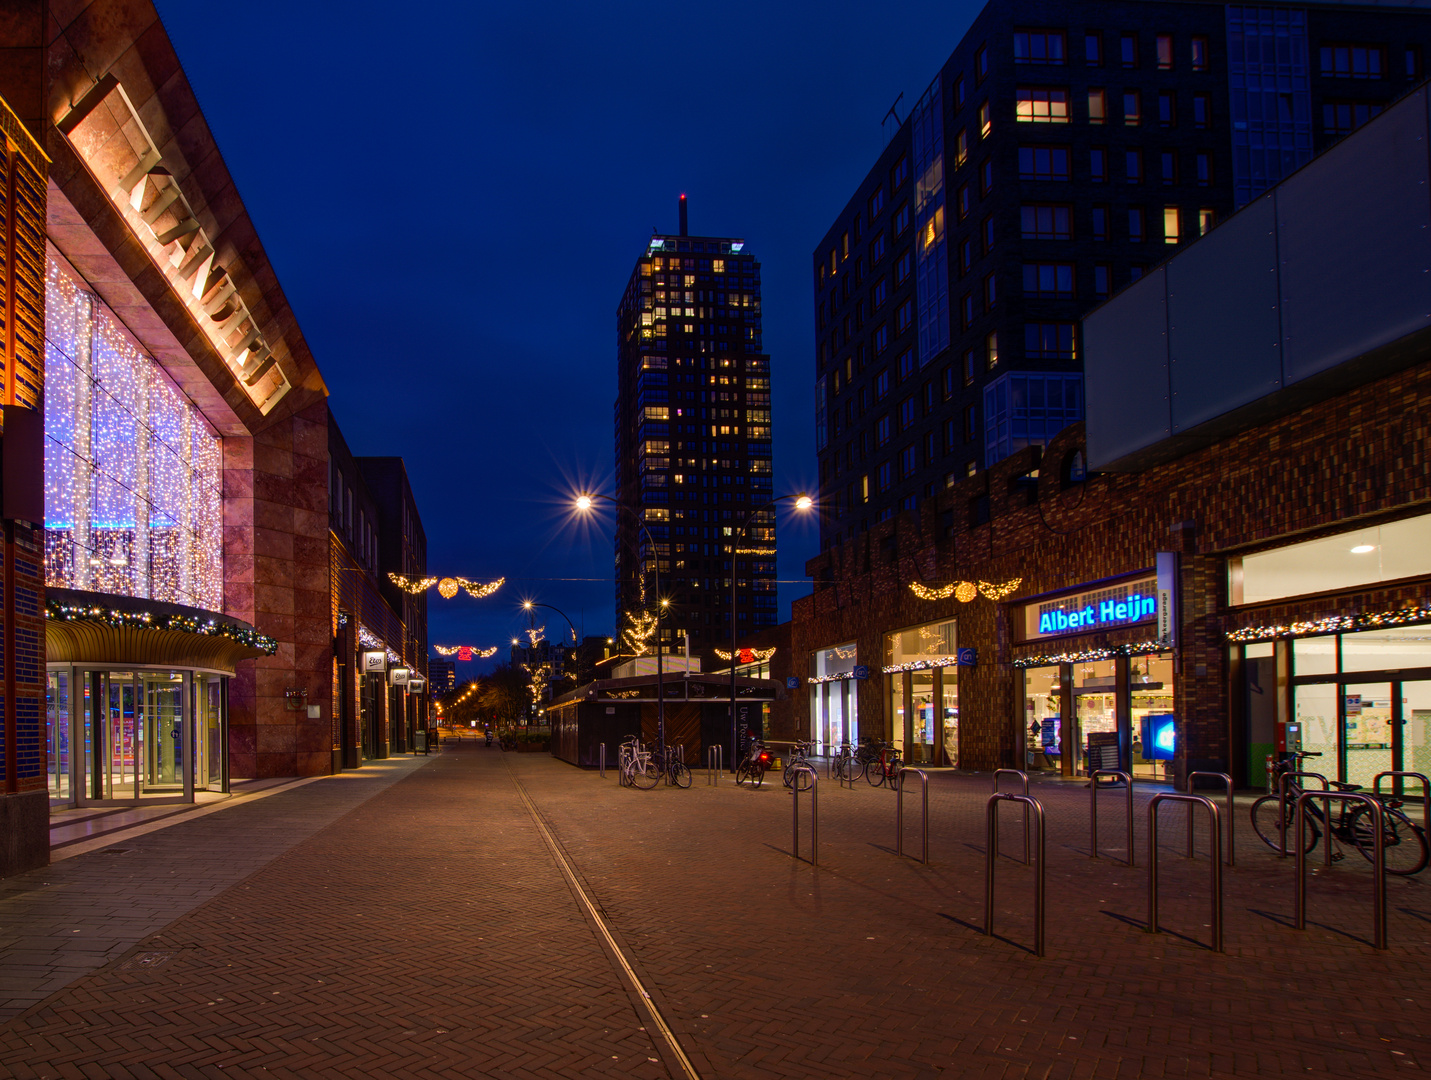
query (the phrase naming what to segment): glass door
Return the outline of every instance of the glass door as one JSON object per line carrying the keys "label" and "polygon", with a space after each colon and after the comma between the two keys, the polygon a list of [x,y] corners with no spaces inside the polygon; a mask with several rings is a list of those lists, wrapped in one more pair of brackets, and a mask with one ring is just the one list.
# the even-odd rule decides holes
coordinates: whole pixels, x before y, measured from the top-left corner
{"label": "glass door", "polygon": [[143,776],[144,791],[183,791],[185,779],[183,737],[183,676],[179,674],[165,674],[145,673],[142,677],[144,709],[144,739],[146,766]]}
{"label": "glass door", "polygon": [[934,696],[934,673],[928,669],[910,672],[911,682],[911,702],[912,744],[909,749],[911,764],[926,764],[932,762],[935,737]]}
{"label": "glass door", "polygon": [[957,668],[949,667],[943,669],[940,689],[943,743],[948,765],[955,768],[959,767],[959,726]]}
{"label": "glass door", "polygon": [[1089,746],[1117,746],[1118,732],[1116,701],[1116,659],[1073,664],[1074,725],[1073,746],[1072,775],[1086,775]]}
{"label": "glass door", "polygon": [[194,778],[196,788],[205,787],[211,790],[222,790],[223,762],[223,676],[195,674],[193,678],[195,699],[193,744],[195,748]]}
{"label": "glass door", "polygon": [[71,764],[70,673],[66,670],[52,670],[47,673],[47,687],[46,710],[48,753],[48,778],[49,796],[53,803],[68,806],[72,803]]}
{"label": "glass door", "polygon": [[1060,756],[1062,687],[1061,682],[1061,668],[1057,665],[1024,669],[1023,678],[1025,771],[1052,769],[1059,770]]}
{"label": "glass door", "polygon": [[138,798],[143,724],[141,707],[137,701],[135,678],[132,672],[108,672],[103,677],[106,712],[106,756],[105,799]]}
{"label": "glass door", "polygon": [[1377,773],[1394,770],[1392,722],[1393,718],[1392,683],[1365,683],[1361,684],[1345,684],[1342,689],[1344,745],[1344,780],[1370,788]]}
{"label": "glass door", "polygon": [[[1431,721],[1431,681],[1415,681],[1400,684],[1402,712],[1401,724],[1402,742],[1402,769],[1431,775],[1431,747],[1428,743],[1428,725]],[[1406,788],[1409,794],[1416,794],[1416,786],[1414,782]]]}

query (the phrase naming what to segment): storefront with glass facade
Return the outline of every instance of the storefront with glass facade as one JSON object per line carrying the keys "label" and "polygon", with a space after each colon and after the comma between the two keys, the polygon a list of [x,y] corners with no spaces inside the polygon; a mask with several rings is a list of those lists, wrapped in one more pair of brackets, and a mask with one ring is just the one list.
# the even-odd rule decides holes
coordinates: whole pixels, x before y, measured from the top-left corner
{"label": "storefront with glass facade", "polygon": [[886,688],[886,713],[893,744],[903,752],[906,763],[958,767],[959,755],[958,658],[956,621],[952,619],[910,627],[885,634],[882,671]]}
{"label": "storefront with glass facade", "polygon": [[843,745],[858,746],[860,734],[857,701],[856,670],[858,663],[856,643],[852,641],[810,653],[810,733],[815,755],[837,754]]}

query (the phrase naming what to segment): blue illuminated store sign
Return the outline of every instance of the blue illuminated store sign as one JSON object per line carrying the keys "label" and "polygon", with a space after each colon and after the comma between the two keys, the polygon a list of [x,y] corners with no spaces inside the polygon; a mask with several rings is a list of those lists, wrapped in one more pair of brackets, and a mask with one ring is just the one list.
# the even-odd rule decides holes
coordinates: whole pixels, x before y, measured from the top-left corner
{"label": "blue illuminated store sign", "polygon": [[1029,640],[1112,629],[1157,621],[1157,577],[1149,577],[1040,602],[1024,605],[1024,640]]}

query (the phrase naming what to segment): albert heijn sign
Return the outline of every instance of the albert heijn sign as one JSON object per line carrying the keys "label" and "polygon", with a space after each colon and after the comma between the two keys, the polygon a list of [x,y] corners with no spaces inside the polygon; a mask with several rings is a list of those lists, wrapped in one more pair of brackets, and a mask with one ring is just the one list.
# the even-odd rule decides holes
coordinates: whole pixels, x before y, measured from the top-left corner
{"label": "albert heijn sign", "polygon": [[1022,606],[1022,640],[1026,641],[1122,628],[1146,623],[1155,625],[1158,620],[1158,579],[1155,572],[1055,597],[1033,601]]}

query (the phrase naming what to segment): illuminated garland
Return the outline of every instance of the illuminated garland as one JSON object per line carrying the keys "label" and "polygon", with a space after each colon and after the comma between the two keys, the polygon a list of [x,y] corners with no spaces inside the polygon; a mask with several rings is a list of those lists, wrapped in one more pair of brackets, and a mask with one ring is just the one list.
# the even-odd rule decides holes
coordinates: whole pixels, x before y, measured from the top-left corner
{"label": "illuminated garland", "polygon": [[232,623],[198,619],[186,615],[123,611],[95,606],[66,605],[54,600],[46,600],[46,618],[55,621],[71,622],[78,621],[96,622],[116,629],[149,628],[228,638],[243,646],[259,650],[270,656],[276,653],[279,644],[276,640],[255,630],[248,629]]}
{"label": "illuminated garland", "polygon": [[1270,625],[1247,628],[1226,632],[1226,640],[1235,643],[1257,642],[1286,637],[1298,637],[1396,626],[1431,620],[1431,608],[1418,607],[1378,613],[1331,616],[1316,620],[1297,621],[1286,625]]}
{"label": "illuminated garland", "polygon": [[819,684],[832,682],[853,680],[855,677],[853,671],[816,676],[812,676],[808,677],[807,681],[812,684]]}
{"label": "illuminated garland", "polygon": [[434,649],[442,656],[450,656],[458,654],[463,649],[468,649],[473,657],[483,659],[493,656],[499,649],[495,646],[484,649],[473,646],[451,646],[433,645]]}
{"label": "illuminated garland", "polygon": [[454,598],[460,587],[475,599],[482,599],[493,594],[505,583],[505,576],[486,584],[459,577],[433,577],[415,578],[390,571],[389,579],[410,594],[420,594],[436,584],[440,595],[447,599]]}
{"label": "illuminated garland", "polygon": [[620,699],[633,698],[639,696],[640,690],[632,689],[634,690],[610,691],[606,694],[609,698]]}
{"label": "illuminated garland", "polygon": [[758,547],[754,548],[737,548],[734,554],[741,555],[772,556],[777,554],[776,549],[767,547]]}
{"label": "illuminated garland", "polygon": [[944,656],[946,657],[930,658],[910,661],[899,664],[882,667],[882,672],[888,674],[956,666],[957,661],[955,656]]}
{"label": "illuminated garland", "polygon": [[1066,663],[1082,663],[1115,658],[1121,656],[1134,656],[1165,651],[1168,647],[1167,643],[1154,640],[1127,645],[1056,654],[1048,654],[1019,658],[1012,661],[1012,666],[1016,668],[1027,668]]}
{"label": "illuminated garland", "polygon": [[531,628],[525,631],[529,638],[532,647],[535,647],[537,643],[541,640],[544,633],[545,627]]}
{"label": "illuminated garland", "polygon": [[384,651],[388,662],[392,664],[400,664],[402,658],[387,645],[385,641],[374,634],[360,623],[358,629],[359,642],[367,649]]}
{"label": "illuminated garland", "polygon": [[909,587],[919,599],[932,601],[943,600],[952,596],[962,603],[970,603],[981,593],[988,599],[995,602],[1001,601],[1016,591],[1021,583],[1021,577],[1002,583],[958,581],[941,587],[931,588],[916,582],[911,582]]}
{"label": "illuminated garland", "polygon": [[646,643],[655,631],[657,623],[656,616],[644,612],[632,613],[628,612],[626,617],[632,624],[622,632],[623,640],[629,645],[636,656],[644,655],[648,648]]}
{"label": "illuminated garland", "polygon": [[[737,653],[750,653],[753,657],[753,661],[747,661],[741,660],[742,663],[751,662],[763,662],[771,658],[777,650],[775,646],[768,649],[751,649],[737,650]],[[730,652],[717,648],[713,650],[718,658],[728,661],[733,657]]]}

